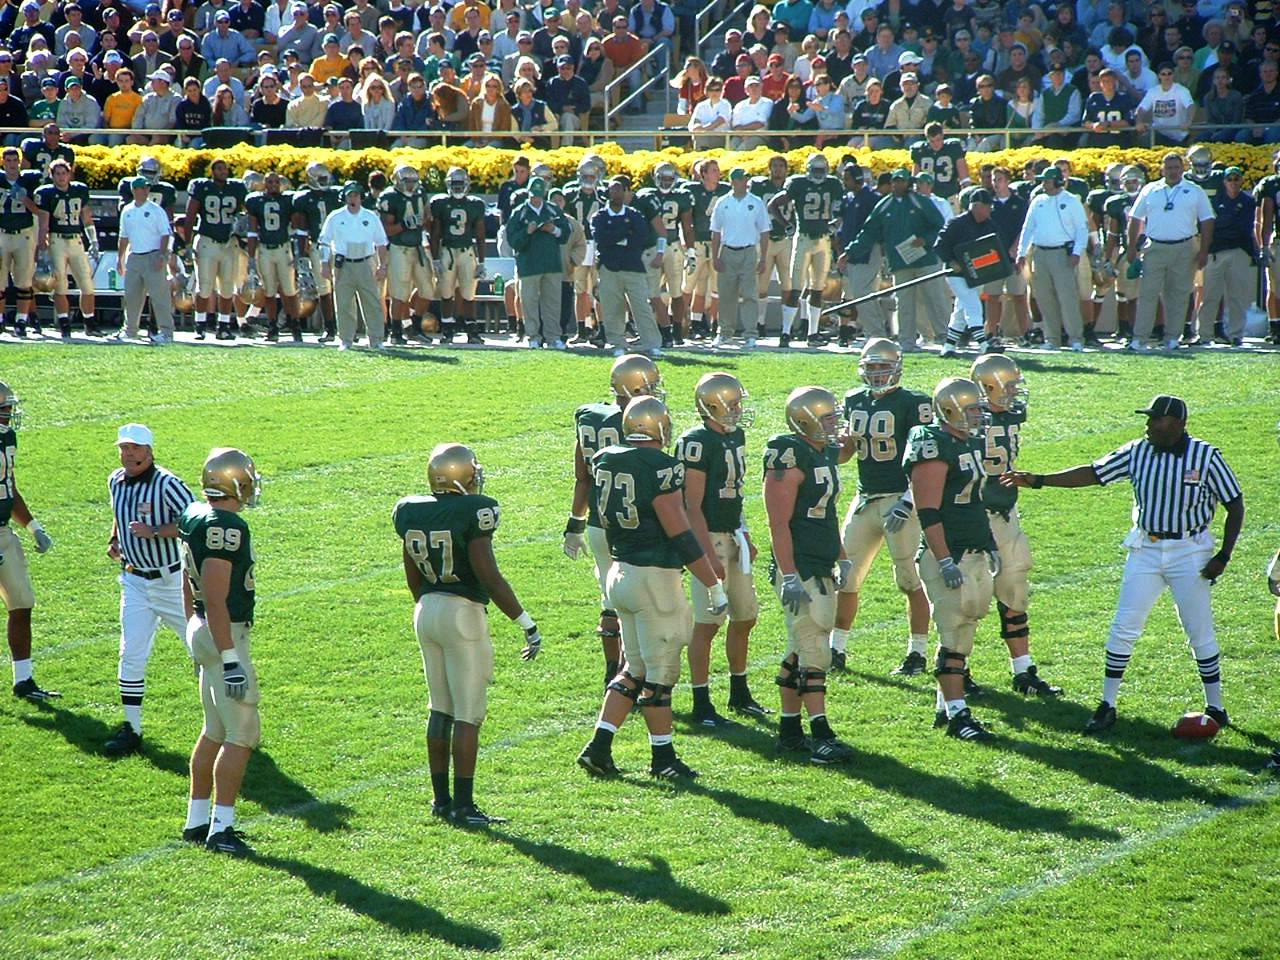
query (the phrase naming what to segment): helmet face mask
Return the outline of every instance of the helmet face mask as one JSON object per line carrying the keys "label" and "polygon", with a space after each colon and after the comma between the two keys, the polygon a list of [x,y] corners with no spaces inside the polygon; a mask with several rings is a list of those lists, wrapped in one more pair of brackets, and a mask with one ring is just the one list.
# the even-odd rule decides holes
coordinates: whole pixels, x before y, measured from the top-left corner
{"label": "helmet face mask", "polygon": [[806,168],[809,179],[816,183],[820,183],[826,179],[830,172],[829,164],[825,157],[821,154],[814,154],[809,157],[806,163]]}
{"label": "helmet face mask", "polygon": [[456,198],[461,198],[466,196],[470,188],[469,175],[462,167],[451,167],[447,173],[446,182],[447,191],[450,196]]}
{"label": "helmet face mask", "polygon": [[306,178],[309,186],[316,189],[323,189],[332,186],[332,175],[329,169],[326,165],[319,163],[312,163],[307,166],[306,171]]}
{"label": "helmet face mask", "polygon": [[7,427],[16,431],[20,428],[23,416],[19,397],[6,383],[0,382],[0,428]]}
{"label": "helmet face mask", "polygon": [[903,368],[901,350],[894,342],[884,338],[873,338],[867,342],[863,349],[859,363],[859,376],[875,396],[881,396],[895,389],[900,383]]}
{"label": "helmet face mask", "polygon": [[1209,149],[1203,146],[1197,146],[1187,154],[1194,174],[1199,177],[1207,177],[1212,171],[1212,155]]}
{"label": "helmet face mask", "polygon": [[137,174],[146,178],[149,182],[153,183],[157,182],[161,174],[161,166],[159,160],[154,157],[147,156],[141,159],[137,168]]}
{"label": "helmet face mask", "polygon": [[394,177],[396,189],[403,194],[411,196],[419,190],[420,178],[417,168],[407,165],[396,168]]}
{"label": "helmet face mask", "polygon": [[667,193],[674,189],[678,178],[678,172],[675,166],[669,163],[660,163],[654,170],[654,181],[658,190],[663,193]]}
{"label": "helmet face mask", "polygon": [[580,163],[577,169],[577,174],[579,186],[586,189],[595,189],[599,178],[597,165],[594,160],[585,157]]}
{"label": "helmet face mask", "polygon": [[1136,167],[1128,167],[1123,170],[1121,183],[1123,187],[1123,191],[1130,196],[1136,196],[1141,190],[1145,182],[1145,178],[1140,170]]}
{"label": "helmet face mask", "polygon": [[1120,191],[1122,183],[1123,165],[1118,163],[1112,163],[1106,168],[1105,175],[1105,185],[1110,189],[1114,191]]}

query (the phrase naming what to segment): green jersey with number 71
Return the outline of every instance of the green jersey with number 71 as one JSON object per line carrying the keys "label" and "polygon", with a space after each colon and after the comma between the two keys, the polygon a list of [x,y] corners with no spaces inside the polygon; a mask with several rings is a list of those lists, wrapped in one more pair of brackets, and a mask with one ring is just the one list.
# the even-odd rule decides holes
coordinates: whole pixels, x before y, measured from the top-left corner
{"label": "green jersey with number 71", "polygon": [[982,485],[986,475],[983,463],[983,438],[958,438],[937,425],[913,427],[908,437],[904,466],[909,474],[917,467],[930,461],[941,461],[947,465],[947,473],[940,508],[947,547],[957,562],[965,551],[994,549],[994,543],[982,494]]}
{"label": "green jersey with number 71", "polygon": [[450,494],[442,496],[410,496],[399,501],[393,511],[394,528],[423,577],[423,593],[443,592],[456,595],[486,605],[491,597],[471,568],[468,548],[472,540],[491,536],[499,525],[500,514],[498,502],[492,498],[478,494]]}
{"label": "green jersey with number 71", "polygon": [[766,445],[763,464],[765,477],[772,471],[801,470],[802,477],[789,525],[796,568],[802,580],[817,576],[828,578],[841,550],[838,504],[840,485],[838,465],[840,446],[831,442],[820,451],[793,433],[773,437]]}

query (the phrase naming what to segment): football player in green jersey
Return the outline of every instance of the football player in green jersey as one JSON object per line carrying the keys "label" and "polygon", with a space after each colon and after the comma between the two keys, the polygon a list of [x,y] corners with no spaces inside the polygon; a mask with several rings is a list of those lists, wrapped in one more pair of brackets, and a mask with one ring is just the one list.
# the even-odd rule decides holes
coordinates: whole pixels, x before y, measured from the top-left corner
{"label": "football player in green jersey", "polygon": [[1140,167],[1132,165],[1124,168],[1121,177],[1122,190],[1109,198],[1104,205],[1104,220],[1107,229],[1103,257],[1115,277],[1115,290],[1117,321],[1117,337],[1121,339],[1131,338],[1135,316],[1139,282],[1138,278],[1129,276],[1127,263],[1124,258],[1127,242],[1129,215],[1145,182],[1145,175]]}
{"label": "football player in green jersey", "polygon": [[94,328],[95,294],[93,271],[99,256],[98,236],[93,220],[89,189],[84,183],[72,180],[72,167],[66,160],[58,159],[49,164],[52,182],[36,190],[35,200],[39,213],[38,250],[49,252],[54,279],[54,304],[60,331],[70,327],[69,302],[69,278],[74,278],[78,292],[79,308],[87,330]]}
{"label": "football player in green jersey", "polygon": [[1277,233],[1277,198],[1280,194],[1280,150],[1272,158],[1273,173],[1264,177],[1255,185],[1253,193],[1258,202],[1259,238],[1267,273],[1267,292],[1266,305],[1269,322],[1269,342],[1280,345],[1280,237]]}
{"label": "football player in green jersey", "polygon": [[[421,317],[438,293],[438,273],[427,246],[427,231],[429,216],[429,198],[421,187],[419,171],[411,164],[401,164],[394,172],[393,183],[377,194],[376,207],[388,237],[389,253],[387,290],[391,301],[391,331],[393,342],[404,343],[404,324],[412,313],[414,330],[421,329]],[[442,320],[441,328],[442,342],[449,342],[454,334],[451,319],[447,331]]]}
{"label": "football player in green jersey", "polygon": [[[654,187],[637,190],[634,205],[647,217],[655,217],[661,223],[653,244],[644,250],[644,261],[657,265],[648,267],[651,301],[655,310],[655,318],[662,335],[662,347],[668,348],[683,343],[686,324],[686,303],[683,293],[684,266],[687,252],[694,248],[693,199],[691,194],[679,188],[678,173],[673,164],[665,162],[657,165],[653,170]],[[665,248],[659,251],[657,242],[665,240]]]}
{"label": "football player in green jersey", "polygon": [[136,175],[144,177],[150,182],[150,196],[165,212],[172,219],[176,202],[176,187],[171,183],[161,179],[162,166],[159,160],[153,156],[143,156],[137,165],[135,175],[127,176],[120,179],[117,186],[117,193],[119,198],[118,209],[122,209],[133,201],[131,184]]}
{"label": "football player in green jersey", "polygon": [[564,186],[567,214],[583,225],[587,247],[586,262],[574,267],[572,278],[574,289],[574,308],[577,330],[570,343],[586,343],[592,341],[592,329],[603,331],[603,323],[593,322],[593,311],[597,305],[598,272],[594,241],[591,232],[590,219],[608,200],[605,190],[601,189],[601,181],[607,169],[600,157],[584,156],[577,169],[577,178]]}
{"label": "football player in green jersey", "polygon": [[[768,303],[768,288],[776,274],[783,300],[787,300],[791,287],[790,261],[796,225],[790,216],[770,216],[769,246],[762,273],[758,274],[757,291],[757,314],[756,339],[763,337]],[[752,177],[749,184],[749,190],[764,201],[767,208],[774,198],[783,192],[788,178],[788,163],[784,156],[776,154],[769,159],[769,175],[765,177]]]}
{"label": "football player in green jersey", "polygon": [[33,679],[31,650],[32,640],[31,621],[35,598],[22,545],[12,529],[13,520],[22,525],[34,536],[36,552],[43,554],[53,547],[53,542],[31,511],[18,488],[15,472],[18,430],[23,415],[18,396],[6,383],[0,382],[0,597],[7,611],[7,636],[13,667],[15,696],[38,703],[61,695],[57,692],[42,690]]}
{"label": "football player in green jersey", "polygon": [[[831,174],[827,159],[821,153],[814,153],[806,160],[806,173],[789,176],[782,191],[768,203],[770,217],[787,217],[797,225],[789,262],[790,282],[784,297],[780,348],[790,345],[792,327],[801,308],[806,310],[805,339],[811,346],[822,346],[828,341],[818,334],[823,294],[832,264],[831,225],[845,193],[841,179]],[[809,299],[801,307],[802,294]]]}
{"label": "football player in green jersey", "polygon": [[[22,155],[18,148],[10,146],[3,149],[3,173],[0,177],[0,283],[7,283],[11,278],[17,295],[17,312],[5,317],[18,338],[25,337],[27,322],[31,325],[38,336],[41,332],[32,286],[35,271],[36,223],[39,212],[33,197],[42,183],[39,170],[22,170]],[[70,335],[69,327],[62,332],[65,340]]]}
{"label": "football player in green jersey", "polygon": [[[837,738],[826,717],[826,675],[831,663],[830,635],[834,624],[837,592],[846,584],[851,571],[839,534],[839,410],[835,395],[820,386],[795,388],[786,401],[786,419],[791,432],[772,437],[764,452],[764,502],[769,524],[772,554],[771,579],[783,607],[788,637],[786,652],[776,679],[781,697],[778,749],[785,751],[809,753],[811,762],[824,765],[852,760],[853,750]],[[802,708],[809,714],[812,740],[804,736],[801,715]]]}
{"label": "football player in green jersey", "polygon": [[[427,470],[431,495],[404,497],[393,511],[393,526],[401,542],[406,582],[415,601],[414,628],[419,642],[429,696],[427,738],[429,768],[433,791],[432,814],[463,827],[477,827],[506,821],[480,811],[473,798],[479,729],[487,714],[487,688],[493,677],[494,652],[489,630],[487,608],[490,600],[525,632],[522,660],[533,660],[540,650],[542,638],[533,618],[525,611],[498,566],[493,549],[493,535],[499,524],[500,510],[497,500],[483,495],[484,473],[472,450],[459,443],[441,443],[432,450]],[[449,783],[451,750],[453,765],[453,793]]]}
{"label": "football player in green jersey", "polygon": [[730,374],[719,372],[703,375],[695,389],[695,404],[703,425],[689,429],[677,441],[676,456],[685,466],[685,498],[690,524],[718,579],[724,583],[728,598],[726,614],[711,615],[706,588],[696,578],[691,582],[694,624],[688,655],[694,705],[693,722],[713,728],[725,723],[712,704],[709,689],[709,666],[712,643],[727,615],[726,650],[730,674],[729,709],[763,718],[768,712],[752,698],[747,681],[748,641],[759,611],[751,570],[758,553],[748,531],[743,510],[742,490],[746,471],[745,427],[752,425],[754,412],[744,404],[750,397],[740,381]]}
{"label": "football player in green jersey", "polygon": [[202,339],[207,325],[216,321],[216,340],[234,340],[232,317],[240,253],[232,235],[232,228],[249,192],[242,181],[230,179],[230,168],[225,160],[215,159],[210,166],[210,177],[193,180],[188,186],[186,221],[189,235],[186,239],[194,247],[198,290],[196,309],[206,317],[196,322],[196,339]]}
{"label": "football player in green jersey", "polygon": [[598,777],[618,774],[611,752],[613,737],[636,705],[642,710],[651,745],[650,775],[662,779],[695,778],[698,774],[677,757],[672,739],[671,693],[679,677],[681,650],[689,641],[692,623],[681,580],[685,567],[705,586],[707,613],[720,617],[730,605],[724,588],[690,525],[683,499],[684,465],[664,451],[671,441],[671,420],[664,402],[655,396],[639,396],[629,401],[622,417],[622,442],[601,449],[591,460],[595,506],[606,533],[611,561],[605,588],[620,620],[625,659],[619,674],[609,683],[594,734],[577,759],[580,766]]}
{"label": "football player in green jersey", "polygon": [[203,844],[208,850],[242,857],[253,853],[235,828],[235,806],[250,755],[260,742],[259,686],[251,651],[250,631],[255,612],[255,553],[242,511],[257,505],[262,483],[252,458],[236,448],[214,448],[206,459],[202,473],[204,503],[192,502],[177,522],[184,555],[184,602],[188,619],[186,645],[198,668],[204,723],[190,758],[191,778],[187,822],[183,834],[184,841]]}
{"label": "football player in green jersey", "polygon": [[299,319],[298,288],[289,236],[292,219],[291,197],[283,192],[283,179],[277,171],[266,173],[264,191],[251,194],[246,201],[246,209],[251,222],[247,239],[247,255],[260,279],[265,296],[265,310],[268,320],[267,341],[275,342],[279,340],[278,297],[283,298],[286,322],[296,344],[302,341],[301,325]]}
{"label": "football player in green jersey", "polygon": [[715,201],[731,191],[729,184],[721,181],[721,172],[716,158],[704,158],[695,163],[693,169],[695,179],[682,187],[691,199],[691,215],[694,245],[692,263],[687,261],[683,292],[689,300],[690,320],[690,336],[696,339],[710,336],[712,320],[718,316],[718,298],[717,277],[711,252],[710,211]]}
{"label": "football player in green jersey", "polygon": [[564,532],[563,551],[572,560],[589,550],[594,560],[594,573],[600,589],[602,603],[597,632],[600,638],[605,662],[605,685],[616,676],[621,662],[621,644],[618,616],[606,598],[606,579],[611,560],[605,535],[592,495],[594,483],[590,466],[592,458],[600,449],[618,444],[622,439],[622,410],[634,397],[643,395],[664,396],[660,371],[652,360],[640,354],[629,354],[617,359],[611,368],[610,381],[613,402],[584,404],[575,411],[574,485],[570,515]]}
{"label": "football player in green jersey", "polygon": [[912,145],[910,151],[914,174],[927,173],[934,178],[934,191],[937,196],[952,203],[955,210],[959,213],[959,208],[953,199],[960,193],[961,189],[970,185],[971,179],[965,156],[964,144],[959,138],[946,138],[944,124],[935,121],[927,124],[924,129],[925,139]]}
{"label": "football player in green jersey", "polygon": [[990,422],[985,433],[984,471],[987,477],[983,487],[982,497],[1000,562],[993,584],[997,610],[1001,621],[1001,634],[1010,652],[1014,692],[1043,697],[1058,697],[1063,690],[1040,678],[1029,648],[1028,602],[1029,594],[1028,573],[1033,564],[1028,538],[1021,528],[1017,505],[1017,486],[1002,486],[999,477],[1014,470],[1021,443],[1021,431],[1026,421],[1026,388],[1020,369],[1014,360],[1004,355],[986,354],[974,361],[970,377],[983,391],[990,413]]}
{"label": "football player in green jersey", "polygon": [[432,197],[430,201],[430,242],[442,311],[441,317],[443,342],[452,342],[455,329],[455,316],[459,319],[469,344],[484,345],[475,318],[475,301],[477,282],[486,279],[484,259],[485,239],[485,203],[479,197],[469,193],[471,184],[468,174],[460,167],[451,167],[446,176],[446,193]]}
{"label": "football player in green jersey", "polygon": [[989,740],[992,735],[972,714],[965,701],[967,665],[978,623],[989,611],[993,590],[993,575],[1000,567],[987,514],[982,501],[984,434],[987,417],[980,388],[973,381],[949,377],[939,383],[933,394],[935,424],[917,426],[910,432],[904,461],[923,534],[918,564],[940,638],[935,664],[938,688],[935,726],[946,726],[948,735],[964,740]]}
{"label": "football player in green jersey", "polygon": [[844,401],[845,434],[841,439],[840,463],[857,457],[858,493],[845,518],[841,534],[845,552],[851,564],[850,576],[839,594],[831,645],[833,670],[845,672],[847,639],[858,610],[860,589],[882,544],[887,543],[897,586],[907,597],[909,628],[907,652],[895,675],[916,676],[925,671],[929,626],[929,606],[914,562],[921,535],[902,462],[909,431],[917,425],[933,423],[931,397],[901,387],[902,355],[897,345],[886,338],[872,338],[863,347],[858,369],[864,387],[847,392]]}
{"label": "football player in green jersey", "polygon": [[322,163],[310,163],[306,169],[307,186],[292,194],[294,232],[299,241],[300,255],[309,259],[312,278],[316,288],[323,329],[320,342],[330,342],[337,336],[331,280],[324,276],[324,261],[317,241],[323,224],[329,213],[343,205],[338,190],[333,184],[330,169]]}

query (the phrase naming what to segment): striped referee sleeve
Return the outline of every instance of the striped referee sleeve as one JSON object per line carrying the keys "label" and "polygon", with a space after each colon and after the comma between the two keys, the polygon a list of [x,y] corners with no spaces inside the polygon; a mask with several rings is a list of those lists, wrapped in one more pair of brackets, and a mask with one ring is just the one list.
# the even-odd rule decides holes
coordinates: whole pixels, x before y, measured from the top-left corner
{"label": "striped referee sleeve", "polygon": [[1130,478],[1132,469],[1132,459],[1134,448],[1140,442],[1135,440],[1130,442],[1093,462],[1092,466],[1100,484],[1105,486],[1118,481]]}
{"label": "striped referee sleeve", "polygon": [[194,496],[183,481],[174,475],[166,474],[164,478],[163,495],[163,502],[168,514],[168,522],[176,523],[181,517],[187,506],[194,502]]}
{"label": "striped referee sleeve", "polygon": [[1221,503],[1228,503],[1242,496],[1242,490],[1233,472],[1226,462],[1218,448],[1212,447],[1206,470],[1206,481],[1209,488]]}

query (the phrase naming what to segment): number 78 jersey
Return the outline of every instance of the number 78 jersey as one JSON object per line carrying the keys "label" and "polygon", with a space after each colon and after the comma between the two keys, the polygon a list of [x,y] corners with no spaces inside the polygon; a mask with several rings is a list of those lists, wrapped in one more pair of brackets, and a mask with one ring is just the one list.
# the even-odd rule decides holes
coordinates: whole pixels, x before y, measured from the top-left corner
{"label": "number 78 jersey", "polygon": [[847,392],[844,401],[844,412],[848,433],[855,440],[858,469],[858,492],[865,497],[904,493],[908,487],[908,479],[903,467],[903,458],[909,433],[914,427],[933,423],[932,401],[929,396],[899,387],[878,397],[867,387]]}
{"label": "number 78 jersey", "polygon": [[994,546],[989,521],[982,497],[982,482],[986,476],[983,460],[984,442],[981,438],[958,438],[937,425],[913,427],[908,437],[904,466],[909,471],[926,462],[939,461],[946,465],[947,471],[940,507],[943,528],[948,548],[955,558],[969,550],[991,550]]}
{"label": "number 78 jersey", "polygon": [[409,496],[399,501],[393,511],[393,524],[410,558],[423,576],[425,593],[443,592],[456,595],[486,605],[491,597],[470,566],[468,549],[471,542],[482,537],[490,537],[499,525],[500,513],[497,500],[478,494],[448,494],[440,496]]}

